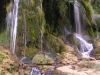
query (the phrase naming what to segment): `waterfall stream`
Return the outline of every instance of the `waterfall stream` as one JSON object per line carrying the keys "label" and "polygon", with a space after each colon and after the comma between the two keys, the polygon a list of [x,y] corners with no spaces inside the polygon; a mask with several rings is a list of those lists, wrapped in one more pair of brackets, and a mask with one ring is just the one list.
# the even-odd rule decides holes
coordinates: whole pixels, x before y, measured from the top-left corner
{"label": "waterfall stream", "polygon": [[89,43],[84,39],[82,37],[82,27],[80,13],[81,13],[79,8],[80,6],[79,2],[76,0],[75,0],[74,9],[74,13],[75,17],[74,15],[75,21],[76,31],[76,35],[75,33],[76,39],[77,37],[80,41],[79,40],[80,44],[80,52],[82,53],[83,57],[90,57],[90,53],[93,49],[93,45]]}
{"label": "waterfall stream", "polygon": [[30,75],[52,75],[52,73],[54,70],[54,68],[50,68],[48,69],[43,73],[41,73],[40,69],[37,67],[33,67],[30,73]]}
{"label": "waterfall stream", "polygon": [[77,34],[81,34],[82,32],[81,26],[81,22],[80,19],[81,21],[80,15],[79,6],[79,2],[76,0],[75,0],[74,9],[74,14],[75,20],[76,32]]}
{"label": "waterfall stream", "polygon": [[75,34],[76,38],[78,38],[80,41],[80,50],[84,58],[85,57],[90,57],[90,53],[93,49],[93,45],[84,40],[79,34]]}
{"label": "waterfall stream", "polygon": [[16,37],[17,31],[17,27],[18,13],[18,6],[19,0],[14,0],[14,5],[12,9],[11,10],[8,15],[7,20],[8,23],[6,23],[10,25],[10,35],[11,33],[10,38],[10,49],[13,55],[14,53],[15,55],[15,51]]}

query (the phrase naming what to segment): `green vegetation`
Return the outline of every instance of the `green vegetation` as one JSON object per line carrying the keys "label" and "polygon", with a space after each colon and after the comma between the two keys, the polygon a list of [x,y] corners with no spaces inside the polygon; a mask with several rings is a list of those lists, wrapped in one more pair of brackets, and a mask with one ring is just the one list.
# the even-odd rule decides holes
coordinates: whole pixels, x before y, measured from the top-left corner
{"label": "green vegetation", "polygon": [[0,45],[4,45],[8,47],[9,47],[10,43],[9,44],[10,40],[10,37],[8,32],[6,31],[2,31],[4,32],[0,33]]}
{"label": "green vegetation", "polygon": [[[66,28],[70,27],[70,24],[72,24],[72,29],[75,28],[74,25],[73,21],[70,21],[74,19],[74,15],[73,12],[71,12],[73,9],[74,0],[58,0],[60,1],[52,0],[48,0],[50,1],[45,0],[41,1],[42,0],[30,0],[30,4],[26,4],[28,3],[26,1],[22,1],[20,4],[21,8],[19,10],[19,15],[18,17],[19,21],[18,30],[17,45],[23,47],[23,50],[25,50],[27,56],[34,54],[35,52],[43,49],[46,50],[46,49],[53,53],[61,53],[66,50],[65,49],[64,45],[59,43],[58,41],[58,37],[63,37],[62,34],[62,27],[65,26]],[[92,37],[95,37],[95,33],[96,34],[93,29],[94,22],[94,18],[93,16],[94,12],[89,0],[79,0],[81,4],[82,9],[79,10],[82,10],[84,20],[86,25],[84,30],[82,31],[85,32]],[[79,48],[79,44],[77,40],[73,37],[66,40],[70,41],[70,43],[78,46]],[[24,49],[25,44],[25,39],[28,40],[26,44],[26,49]],[[65,42],[66,37],[62,39],[59,40],[61,40]],[[45,38],[45,40],[42,39]],[[70,16],[73,15],[72,17]],[[99,25],[99,20],[98,23]],[[43,45],[46,44],[45,46]],[[74,31],[73,29],[72,31]]]}
{"label": "green vegetation", "polygon": [[94,11],[90,3],[90,0],[80,0],[81,6],[82,4],[82,8],[84,15],[83,15],[85,22],[86,26],[86,30],[91,37],[95,37],[95,35],[96,35],[94,30],[93,29],[93,25],[95,25],[94,20]]}
{"label": "green vegetation", "polygon": [[30,46],[31,47],[27,47],[26,49],[25,56],[30,56],[35,54],[38,50],[37,49]]}
{"label": "green vegetation", "polygon": [[89,61],[82,61],[82,63],[78,65],[82,68],[83,68],[83,67],[95,69],[99,71],[100,69],[100,64],[97,64],[93,62]]}
{"label": "green vegetation", "polygon": [[[42,8],[42,0],[30,0],[30,4],[26,4],[28,3],[26,1],[22,1],[20,4],[21,8],[19,10],[19,14],[18,19],[19,17],[18,21],[19,19],[18,31],[18,35],[17,44],[19,47],[22,46],[24,50],[25,43],[24,45],[26,39],[27,40],[28,40],[26,44],[27,48],[25,49],[27,53],[25,54],[29,56],[30,55],[34,53],[38,48],[40,51],[41,46],[40,46],[42,43],[42,37],[44,34],[45,30],[44,26],[45,28],[45,23],[44,14]],[[36,50],[34,50],[35,48]],[[31,47],[28,47],[29,46]]]}
{"label": "green vegetation", "polygon": [[[67,31],[74,33],[75,29],[74,12],[74,0],[48,0],[50,1],[44,0],[29,0],[29,4],[27,0],[21,0],[19,4],[20,8],[19,7],[18,23],[17,44],[16,46],[17,48],[23,56],[23,51],[26,52],[25,55],[29,56],[35,53],[36,51],[45,50],[45,51],[48,50],[54,53],[63,53],[61,52],[66,51],[65,49],[64,42],[65,44],[67,39],[72,45],[77,45],[79,48],[79,44],[77,40],[77,39],[72,36],[71,39],[69,35],[69,38],[67,38],[62,36],[62,31],[63,27],[70,29],[70,28],[72,29]],[[82,13],[81,12],[81,17],[85,19],[82,19],[84,23],[82,24],[83,30],[84,28],[83,33],[87,33],[85,34],[92,36],[90,37],[95,37],[96,33],[96,29],[95,31],[96,26],[94,22],[94,9],[93,11],[94,6],[94,4],[92,8],[90,1],[91,0],[78,0],[80,3],[80,10]],[[6,2],[10,5],[6,4],[6,10],[8,13],[11,9],[13,5],[13,3]],[[0,34],[0,41],[2,42],[6,41],[4,40],[6,32],[4,32]],[[96,1],[92,0],[92,4],[98,2],[98,0]],[[97,22],[98,27],[100,27],[99,22],[99,18]],[[5,39],[8,41],[9,41],[9,38]],[[60,38],[60,43],[59,41]],[[6,42],[5,45],[7,44]],[[46,44],[45,46],[43,45]],[[26,41],[26,45],[25,43]]]}
{"label": "green vegetation", "polygon": [[99,3],[100,5],[100,1],[98,0],[91,0],[91,4],[93,7],[94,11],[96,14],[100,14],[100,8],[99,10],[100,6]]}

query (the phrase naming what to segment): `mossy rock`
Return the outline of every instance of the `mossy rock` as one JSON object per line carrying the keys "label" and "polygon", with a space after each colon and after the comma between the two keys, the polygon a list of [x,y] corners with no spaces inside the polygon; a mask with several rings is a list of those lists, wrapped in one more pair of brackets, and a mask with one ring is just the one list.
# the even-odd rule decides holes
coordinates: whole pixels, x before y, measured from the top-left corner
{"label": "mossy rock", "polygon": [[54,64],[54,60],[52,58],[45,54],[37,54],[33,57],[32,62],[34,64]]}
{"label": "mossy rock", "polygon": [[76,38],[74,34],[69,34],[69,36],[68,34],[66,38],[67,42],[68,42],[72,45],[76,45],[78,48],[80,45],[79,40]]}
{"label": "mossy rock", "polygon": [[34,47],[28,47],[30,48],[26,48],[25,56],[26,54],[26,56],[30,56],[36,53],[37,51],[38,50]]}
{"label": "mossy rock", "polygon": [[63,44],[59,46],[59,53],[67,52],[66,45]]}
{"label": "mossy rock", "polygon": [[59,40],[58,39],[58,38],[53,35],[50,34],[49,36],[46,36],[47,41],[48,49],[50,49],[50,51],[57,52],[55,53],[59,52],[59,43],[63,43],[63,41]]}

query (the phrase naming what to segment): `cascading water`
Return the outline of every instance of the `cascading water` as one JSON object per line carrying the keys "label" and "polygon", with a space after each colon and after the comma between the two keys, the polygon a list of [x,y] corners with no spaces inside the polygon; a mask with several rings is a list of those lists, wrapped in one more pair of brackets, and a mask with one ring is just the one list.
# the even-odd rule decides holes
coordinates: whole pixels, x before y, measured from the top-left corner
{"label": "cascading water", "polygon": [[30,71],[30,75],[41,75],[41,74],[40,70],[36,67],[33,67],[31,73]]}
{"label": "cascading water", "polygon": [[14,53],[15,55],[15,50],[16,38],[17,30],[17,26],[18,12],[18,6],[19,0],[14,0],[14,5],[12,9],[11,10],[8,15],[7,20],[8,23],[6,23],[10,25],[10,35],[11,33],[10,37],[11,35],[10,40],[10,49],[13,55]]}
{"label": "cascading water", "polygon": [[41,73],[40,69],[37,67],[33,67],[30,73],[30,75],[52,75],[52,73],[54,70],[54,68],[50,68],[48,69],[43,73]]}
{"label": "cascading water", "polygon": [[76,0],[75,0],[74,9],[74,15],[75,19],[76,31],[77,34],[81,34],[82,33],[81,30],[82,32],[81,27],[81,23],[80,19],[81,21],[80,15],[79,6],[79,2]]}
{"label": "cascading water", "polygon": [[93,48],[92,44],[89,43],[83,39],[80,35],[76,34],[75,33],[76,39],[77,37],[80,41],[80,49],[83,56],[84,57],[90,57],[90,53],[93,49]]}
{"label": "cascading water", "polygon": [[79,2],[76,0],[75,0],[74,9],[74,13],[75,17],[74,15],[75,20],[76,32],[75,36],[76,36],[77,39],[78,37],[80,44],[80,52],[82,53],[83,57],[90,57],[90,53],[93,49],[93,48],[92,44],[88,43],[87,41],[82,38],[82,25],[81,27],[82,24],[81,23],[80,10],[79,8],[80,6]]}

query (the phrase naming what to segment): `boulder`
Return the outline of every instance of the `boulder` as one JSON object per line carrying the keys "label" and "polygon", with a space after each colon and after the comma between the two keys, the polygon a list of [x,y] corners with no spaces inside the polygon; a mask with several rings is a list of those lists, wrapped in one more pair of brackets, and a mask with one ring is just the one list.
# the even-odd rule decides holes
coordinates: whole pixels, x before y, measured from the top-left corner
{"label": "boulder", "polygon": [[79,41],[74,34],[70,34],[66,36],[66,38],[67,42],[71,44],[72,45],[76,45],[78,48],[80,45]]}
{"label": "boulder", "polygon": [[52,58],[45,54],[37,54],[33,57],[32,62],[34,64],[54,64],[54,60]]}

